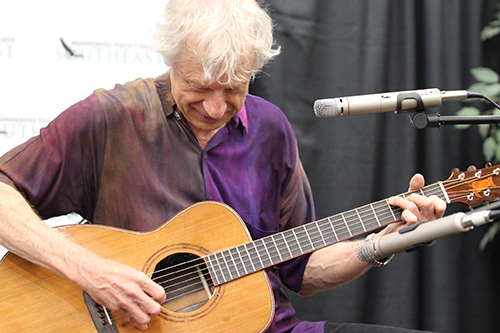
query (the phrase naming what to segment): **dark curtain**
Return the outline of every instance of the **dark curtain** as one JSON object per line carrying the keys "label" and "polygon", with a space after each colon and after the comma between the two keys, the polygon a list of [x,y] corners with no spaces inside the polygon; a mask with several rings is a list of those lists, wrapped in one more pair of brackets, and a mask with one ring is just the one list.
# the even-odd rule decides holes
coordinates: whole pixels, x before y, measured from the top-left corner
{"label": "dark curtain", "polygon": [[[275,37],[283,52],[251,86],[251,93],[265,98],[281,107],[291,122],[297,134],[301,158],[313,188],[318,219],[338,213],[406,191],[410,177],[416,172],[424,174],[428,183],[446,179],[454,166],[464,170],[470,165],[484,166],[480,137],[475,126],[467,130],[459,130],[452,126],[418,130],[412,127],[407,115],[390,113],[323,119],[314,117],[313,104],[316,99],[373,93],[430,88],[445,90],[467,89],[474,80],[469,70],[480,65],[500,70],[500,37],[483,43],[479,38],[481,28],[494,18],[497,0],[430,0],[426,1],[406,0],[268,0],[276,24]],[[370,270],[367,274],[344,286],[306,298],[290,294],[300,317],[304,319],[371,323],[444,332],[500,332],[499,272],[499,239],[482,252],[478,243],[488,227],[481,227],[470,232],[441,239],[433,246],[409,253],[399,254],[387,267]],[[425,111],[429,114],[453,115],[464,104],[452,102]],[[462,210],[451,205],[446,214]]]}

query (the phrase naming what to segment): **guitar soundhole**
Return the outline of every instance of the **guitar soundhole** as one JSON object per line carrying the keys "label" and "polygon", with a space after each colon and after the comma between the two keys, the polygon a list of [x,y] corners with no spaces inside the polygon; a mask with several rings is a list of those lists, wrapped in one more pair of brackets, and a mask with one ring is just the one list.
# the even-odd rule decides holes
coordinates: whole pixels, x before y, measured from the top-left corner
{"label": "guitar soundhole", "polygon": [[198,256],[190,253],[176,253],[166,257],[156,265],[152,277],[152,279],[164,287],[166,294],[166,301],[163,305],[164,308],[171,311],[183,313],[194,311],[198,309],[208,302],[214,291],[213,283],[204,260]]}

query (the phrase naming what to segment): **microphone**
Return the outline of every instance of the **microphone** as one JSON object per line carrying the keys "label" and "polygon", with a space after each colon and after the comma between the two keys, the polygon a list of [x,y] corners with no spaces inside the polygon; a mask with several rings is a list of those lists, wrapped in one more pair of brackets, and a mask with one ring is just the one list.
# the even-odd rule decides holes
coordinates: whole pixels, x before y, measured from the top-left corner
{"label": "microphone", "polygon": [[413,110],[423,111],[427,107],[435,107],[439,106],[444,102],[465,100],[465,99],[477,97],[477,94],[469,92],[465,90],[449,91],[441,91],[436,88],[419,90],[392,92],[386,93],[362,95],[316,100],[314,104],[314,110],[316,117],[322,118],[377,113],[394,111]]}
{"label": "microphone", "polygon": [[408,252],[419,247],[430,244],[436,240],[443,237],[471,230],[475,227],[491,222],[500,217],[500,211],[484,210],[467,215],[461,212],[429,222],[422,222],[403,228],[396,232],[382,236],[375,240],[369,240],[362,243],[357,247],[356,252],[359,259],[363,261],[373,262],[373,260],[377,260],[388,257],[396,253],[404,251]]}

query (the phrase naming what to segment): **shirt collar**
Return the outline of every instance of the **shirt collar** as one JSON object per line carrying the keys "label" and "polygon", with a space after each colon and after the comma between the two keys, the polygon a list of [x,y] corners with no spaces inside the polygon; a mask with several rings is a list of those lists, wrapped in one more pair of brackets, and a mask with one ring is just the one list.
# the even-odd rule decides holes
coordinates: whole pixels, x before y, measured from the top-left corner
{"label": "shirt collar", "polygon": [[242,108],[230,121],[234,120],[237,122],[239,121],[246,135],[247,133],[248,135],[248,121],[246,108],[245,103]]}
{"label": "shirt collar", "polygon": [[[155,79],[155,83],[162,105],[164,112],[166,117],[169,117],[174,112],[174,108],[175,102],[173,99],[171,92],[170,74],[168,72],[160,76]],[[248,134],[248,120],[246,108],[245,103],[241,110],[234,116],[230,120],[227,126],[231,128],[237,128],[240,123],[245,134]]]}

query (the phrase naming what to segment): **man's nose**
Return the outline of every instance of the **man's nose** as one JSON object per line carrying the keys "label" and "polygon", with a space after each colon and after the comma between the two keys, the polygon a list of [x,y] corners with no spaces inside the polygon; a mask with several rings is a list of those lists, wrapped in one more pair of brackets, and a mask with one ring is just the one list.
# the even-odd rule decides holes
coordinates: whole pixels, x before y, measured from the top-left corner
{"label": "man's nose", "polygon": [[224,98],[224,93],[216,91],[211,91],[208,95],[203,102],[203,106],[209,117],[215,119],[219,119],[223,117],[226,111],[227,105]]}

